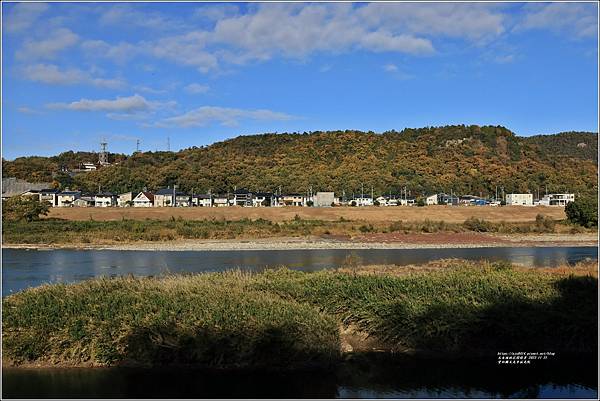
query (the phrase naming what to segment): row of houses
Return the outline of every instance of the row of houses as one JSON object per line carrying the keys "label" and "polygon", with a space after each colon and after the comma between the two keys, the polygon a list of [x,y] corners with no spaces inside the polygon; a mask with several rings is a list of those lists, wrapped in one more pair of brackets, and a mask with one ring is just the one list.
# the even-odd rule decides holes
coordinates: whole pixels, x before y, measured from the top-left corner
{"label": "row of houses", "polygon": [[[21,196],[32,196],[49,203],[54,207],[228,207],[232,206],[253,207],[311,206],[318,207],[345,206],[379,206],[446,205],[499,206],[501,201],[470,195],[460,195],[440,193],[418,198],[413,196],[382,195],[377,197],[364,195],[347,197],[345,195],[335,196],[334,192],[318,192],[314,194],[279,194],[267,192],[254,192],[243,189],[224,194],[190,194],[171,188],[165,188],[154,192],[144,191],[137,193],[130,192],[119,194],[104,192],[93,194],[85,194],[79,191],[48,189],[32,189],[22,192]],[[574,194],[549,194],[534,203],[533,194],[507,194],[504,201],[508,205],[532,206],[536,205],[555,206],[564,206],[575,199]]]}

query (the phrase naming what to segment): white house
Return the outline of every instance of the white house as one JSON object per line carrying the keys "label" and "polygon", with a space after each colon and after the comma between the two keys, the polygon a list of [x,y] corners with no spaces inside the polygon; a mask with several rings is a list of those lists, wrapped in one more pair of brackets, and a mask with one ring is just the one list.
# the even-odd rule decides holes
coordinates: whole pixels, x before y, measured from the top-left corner
{"label": "white house", "polygon": [[228,195],[213,195],[213,206],[216,207],[226,207],[230,206],[230,200]]}
{"label": "white house", "polygon": [[74,200],[72,204],[72,206],[77,207],[94,207],[95,205],[95,201],[94,197],[90,196],[82,196],[79,198]]}
{"label": "white house", "polygon": [[272,202],[273,195],[270,193],[264,193],[261,192],[253,194],[252,201],[252,206],[255,207],[260,207],[271,206]]}
{"label": "white house", "polygon": [[93,163],[82,163],[82,170],[87,171],[94,171],[97,169],[95,164]]}
{"label": "white house", "polygon": [[373,206],[373,199],[370,197],[356,197],[351,200],[350,204],[352,205],[359,206]]}
{"label": "white house", "polygon": [[439,195],[435,194],[433,195],[427,196],[425,201],[426,205],[437,205],[438,201],[438,196]]}
{"label": "white house", "polygon": [[169,207],[173,206],[173,201],[175,189],[168,188],[164,188],[159,190],[154,193],[154,205],[152,206],[159,207]]}
{"label": "white house", "polygon": [[303,195],[299,194],[289,194],[287,195],[283,195],[282,200],[283,205],[286,206],[304,206],[305,200]]}
{"label": "white house", "polygon": [[62,207],[68,207],[72,206],[73,202],[81,196],[81,192],[77,191],[65,191],[58,193],[56,196],[57,201],[57,205],[55,206]]}
{"label": "white house", "polygon": [[375,202],[380,206],[388,206],[388,198],[387,200],[384,196],[380,196],[375,199]]}
{"label": "white house", "polygon": [[207,207],[211,207],[212,205],[212,198],[211,194],[194,194],[191,199],[192,206]]}
{"label": "white house", "polygon": [[116,205],[116,195],[113,194],[109,192],[105,192],[107,193],[102,193],[95,195],[94,200],[94,206],[97,207],[111,207]]}
{"label": "white house", "polygon": [[569,202],[574,202],[575,198],[574,194],[547,194],[539,201],[539,205],[550,206],[566,206]]}
{"label": "white house", "polygon": [[136,207],[153,207],[154,203],[154,196],[152,193],[148,192],[142,191],[133,199],[133,206]]}
{"label": "white house", "polygon": [[42,202],[47,202],[51,204],[52,206],[56,206],[57,204],[57,194],[61,192],[57,189],[41,189],[39,193],[39,200]]}
{"label": "white house", "polygon": [[533,195],[529,193],[527,194],[506,194],[506,204],[509,205],[517,205],[532,206],[533,204]]}
{"label": "white house", "polygon": [[129,192],[118,195],[117,200],[117,206],[121,207],[125,207],[129,206],[129,202],[131,202],[133,198],[132,192]]}

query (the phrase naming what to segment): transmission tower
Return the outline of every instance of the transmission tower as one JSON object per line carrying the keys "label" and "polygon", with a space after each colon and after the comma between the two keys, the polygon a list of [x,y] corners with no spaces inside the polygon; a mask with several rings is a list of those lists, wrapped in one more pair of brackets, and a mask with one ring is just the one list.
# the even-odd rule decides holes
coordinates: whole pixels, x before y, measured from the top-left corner
{"label": "transmission tower", "polygon": [[104,139],[100,144],[101,148],[101,150],[99,154],[99,164],[102,165],[107,165],[109,164],[107,148],[107,143]]}

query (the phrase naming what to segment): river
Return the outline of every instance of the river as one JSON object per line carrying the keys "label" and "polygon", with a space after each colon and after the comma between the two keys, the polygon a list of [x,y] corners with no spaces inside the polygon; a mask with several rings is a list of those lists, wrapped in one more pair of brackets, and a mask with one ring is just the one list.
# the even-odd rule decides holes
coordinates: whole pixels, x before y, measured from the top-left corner
{"label": "river", "polygon": [[398,265],[419,264],[439,259],[454,258],[473,260],[485,259],[494,261],[503,260],[530,267],[551,267],[564,264],[572,264],[587,258],[598,259],[597,247],[492,247],[488,248],[399,249],[365,249],[355,250],[333,249],[305,250],[254,250],[232,251],[134,251],[112,250],[71,250],[67,249],[47,250],[3,249],[2,291],[4,296],[23,289],[47,283],[69,283],[100,276],[114,276],[132,274],[138,276],[154,276],[166,273],[191,272],[196,273],[220,271],[237,268],[253,271],[259,271],[265,268],[281,266],[304,271],[312,271],[341,266],[348,255],[354,254],[362,264],[394,264]]}
{"label": "river", "polygon": [[5,397],[16,398],[279,398],[554,398],[597,398],[597,369],[595,356],[585,359],[562,358],[530,366],[498,366],[494,358],[464,359],[424,359],[412,357],[395,357],[374,354],[343,363],[335,368],[319,371],[223,371],[177,368],[144,369],[136,368],[57,368],[39,369],[3,368],[3,393]]}

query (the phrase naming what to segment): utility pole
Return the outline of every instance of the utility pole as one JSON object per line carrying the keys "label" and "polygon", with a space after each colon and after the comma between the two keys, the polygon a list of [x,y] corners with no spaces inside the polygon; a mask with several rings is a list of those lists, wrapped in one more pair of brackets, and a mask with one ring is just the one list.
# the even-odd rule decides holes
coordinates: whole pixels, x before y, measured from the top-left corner
{"label": "utility pole", "polygon": [[167,136],[167,151],[170,152],[170,136]]}
{"label": "utility pole", "polygon": [[364,200],[363,201],[364,197],[364,184],[361,183],[361,197],[360,206],[363,206]]}
{"label": "utility pole", "polygon": [[172,207],[175,207],[176,203],[176,190],[177,186],[176,183],[173,187],[173,192]]}
{"label": "utility pole", "polygon": [[137,154],[140,150],[140,141],[138,138],[136,141],[136,152]]}

